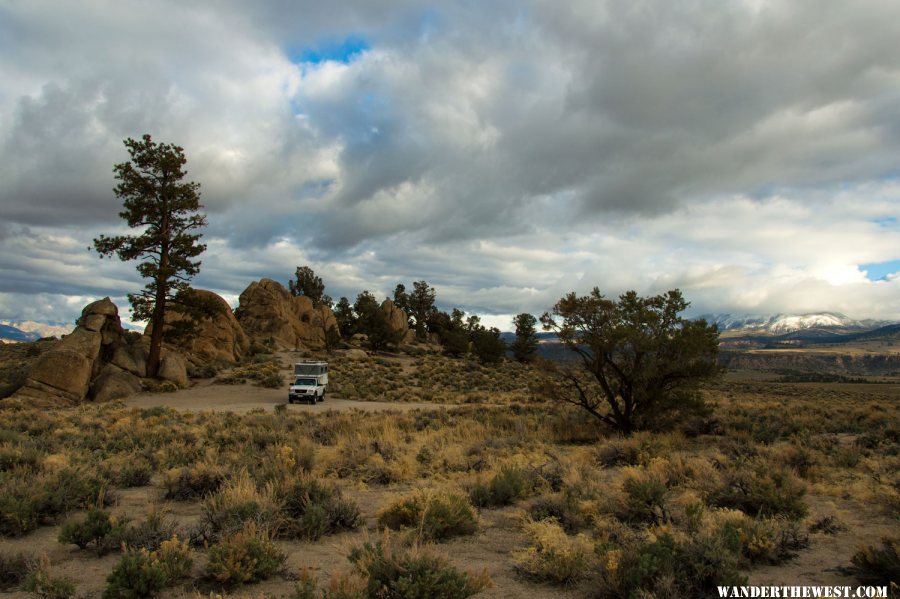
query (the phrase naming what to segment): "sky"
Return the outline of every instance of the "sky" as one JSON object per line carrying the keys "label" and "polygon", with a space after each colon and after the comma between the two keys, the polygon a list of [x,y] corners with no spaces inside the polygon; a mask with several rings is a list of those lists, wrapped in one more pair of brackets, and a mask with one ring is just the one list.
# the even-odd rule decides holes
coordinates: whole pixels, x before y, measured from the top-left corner
{"label": "sky", "polygon": [[286,283],[298,265],[309,265],[324,279],[330,296],[354,298],[363,288],[387,297],[397,284],[425,280],[436,289],[439,306],[480,314],[487,324],[510,331],[512,314],[544,312],[569,291],[654,294],[679,287],[691,304],[690,313],[774,314],[837,311],[854,318],[900,319],[900,3],[895,0],[722,0],[422,1],[418,0],[286,1],[0,0],[0,319],[72,322],[90,300],[110,295],[124,313],[125,295],[143,286],[134,264],[101,259],[88,248],[97,235],[124,233],[112,166],[129,158],[122,140],[143,135],[184,147],[189,179],[201,183],[207,248],[195,286],[218,292],[234,305],[248,283],[266,276]]}

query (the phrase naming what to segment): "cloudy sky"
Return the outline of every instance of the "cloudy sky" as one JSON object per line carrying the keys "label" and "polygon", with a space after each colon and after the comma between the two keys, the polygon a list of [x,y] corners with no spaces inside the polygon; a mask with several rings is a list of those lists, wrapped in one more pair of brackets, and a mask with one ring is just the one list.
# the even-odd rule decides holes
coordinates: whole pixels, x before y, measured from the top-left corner
{"label": "cloudy sky", "polygon": [[424,279],[437,288],[439,304],[491,316],[487,321],[509,330],[511,313],[544,311],[569,290],[656,293],[678,286],[693,303],[692,312],[753,313],[839,311],[856,318],[900,319],[900,7],[896,0],[614,0],[446,2],[403,0],[213,2],[2,0],[0,15],[0,318],[71,322],[89,299],[110,295],[118,302],[142,285],[133,264],[101,259],[87,249],[93,237],[122,231],[111,166],[128,158],[121,140],[146,134],[185,147],[190,179],[200,182],[209,223],[199,287],[215,290],[232,302],[251,281],[266,276],[286,282],[297,265],[309,264],[324,278],[330,295],[355,297],[364,288],[385,296],[398,283]]}

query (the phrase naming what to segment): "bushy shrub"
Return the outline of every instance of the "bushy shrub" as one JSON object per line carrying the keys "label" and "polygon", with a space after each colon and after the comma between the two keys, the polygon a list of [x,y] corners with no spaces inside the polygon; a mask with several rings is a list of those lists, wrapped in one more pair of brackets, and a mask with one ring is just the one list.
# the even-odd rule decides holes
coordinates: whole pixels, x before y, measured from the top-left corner
{"label": "bushy shrub", "polygon": [[128,550],[114,567],[107,579],[107,586],[103,594],[104,599],[130,599],[142,597],[152,597],[164,588],[173,584],[189,576],[193,565],[193,553],[186,544],[174,537],[162,542],[158,550],[151,552],[144,548],[136,550]]}
{"label": "bushy shrub", "polygon": [[366,579],[366,596],[382,599],[417,599],[424,598],[463,599],[479,592],[491,584],[486,572],[476,576],[459,571],[444,557],[415,547],[407,548],[398,547],[387,539],[373,543],[367,542],[351,550],[348,558],[358,573]]}
{"label": "bushy shrub", "polygon": [[551,519],[555,520],[567,533],[572,534],[582,530],[587,524],[583,515],[579,512],[572,499],[561,495],[555,495],[534,499],[527,508],[528,515],[531,520],[536,521]]}
{"label": "bushy shrub", "polygon": [[152,559],[148,551],[142,549],[137,551],[127,551],[121,558],[107,578],[107,585],[103,595],[103,599],[128,599],[154,596],[166,586],[166,575],[162,566],[159,562]]}
{"label": "bushy shrub", "polygon": [[226,471],[220,466],[207,462],[203,462],[192,466],[173,469],[165,473],[163,482],[165,490],[165,498],[183,501],[193,500],[205,497],[217,491],[226,479]]}
{"label": "bushy shrub", "polygon": [[654,436],[645,432],[640,432],[630,437],[610,439],[598,447],[596,454],[599,463],[605,467],[628,466],[647,465],[653,457],[659,454],[660,449],[657,444],[653,442]]}
{"label": "bushy shrub", "polygon": [[379,516],[379,524],[395,530],[403,528],[415,528],[421,539],[441,541],[454,537],[474,534],[478,527],[477,515],[463,494],[427,491],[418,491],[400,499],[383,510]]}
{"label": "bushy shrub", "polygon": [[24,591],[33,593],[42,599],[68,599],[74,596],[76,591],[75,586],[68,578],[51,576],[49,572],[49,561],[44,555],[40,560],[30,565],[22,585]]}
{"label": "bushy shrub", "polygon": [[283,530],[284,535],[315,540],[326,534],[355,529],[361,523],[361,515],[357,503],[343,497],[338,489],[324,484],[320,481],[308,475],[303,475],[290,486],[284,494],[282,500],[282,507],[285,519]]}
{"label": "bushy shrub", "polygon": [[122,539],[126,546],[133,549],[144,548],[151,552],[157,550],[164,541],[171,538],[175,535],[176,523],[174,519],[168,516],[160,509],[152,507],[145,518],[139,525],[129,527],[123,534]]}
{"label": "bushy shrub", "polygon": [[202,505],[203,513],[201,523],[203,534],[207,539],[214,539],[232,534],[242,529],[246,523],[253,523],[261,530],[277,530],[281,524],[281,510],[273,486],[269,483],[260,491],[246,472],[242,472],[226,484],[216,493],[207,498]]}
{"label": "bushy shrub", "polygon": [[622,502],[617,511],[617,516],[625,522],[633,524],[662,524],[670,519],[667,506],[669,490],[664,483],[650,476],[638,474],[638,475],[628,477],[624,480],[622,488],[624,495]]}
{"label": "bushy shrub", "polygon": [[189,577],[193,564],[193,553],[185,541],[180,541],[175,535],[162,542],[157,550],[151,552],[150,556],[153,561],[159,563],[165,575],[167,585],[171,584],[182,579]]}
{"label": "bushy shrub", "polygon": [[32,557],[21,552],[15,553],[9,553],[5,551],[0,551],[0,591],[5,591],[13,588],[21,584],[24,580],[27,574],[29,564],[34,561]]}
{"label": "bushy shrub", "polygon": [[570,584],[582,578],[587,574],[592,547],[590,541],[583,535],[569,537],[558,523],[552,519],[526,523],[524,528],[531,541],[531,545],[527,548],[514,551],[513,556],[517,571],[534,580],[550,582],[554,584]]}
{"label": "bushy shrub", "polygon": [[58,538],[60,543],[77,545],[80,549],[85,549],[92,542],[98,555],[116,548],[123,538],[126,522],[122,520],[111,518],[108,512],[97,508],[90,509],[84,519],[74,519],[66,521],[62,526]]}
{"label": "bushy shrub", "polygon": [[607,551],[601,560],[600,577],[597,597],[639,597],[646,596],[669,597],[703,597],[715,595],[717,585],[738,586],[746,584],[746,577],[741,574],[738,568],[738,539],[722,534],[694,537],[680,544],[669,534],[663,534],[650,541],[641,541],[628,544],[623,548]]}
{"label": "bushy shrub", "polygon": [[896,584],[900,584],[900,538],[883,538],[881,547],[875,546],[868,546],[859,550],[852,558],[855,576],[862,582],[868,584],[878,584],[883,585],[887,581]]}
{"label": "bushy shrub", "polygon": [[124,454],[121,457],[111,460],[104,464],[104,476],[111,481],[117,486],[123,488],[128,488],[149,485],[154,472],[154,468],[144,456]]}
{"label": "bushy shrub", "polygon": [[33,499],[37,504],[38,512],[43,519],[47,519],[79,509],[84,509],[96,504],[106,504],[110,498],[106,491],[106,483],[96,473],[80,468],[65,468],[46,478],[36,481]]}
{"label": "bushy shrub", "polygon": [[714,493],[710,499],[712,505],[739,509],[752,516],[782,516],[792,519],[799,519],[806,515],[808,509],[802,498],[805,494],[805,488],[800,480],[789,470],[772,467],[764,463],[757,463],[748,467],[741,465],[733,466],[724,473],[724,486]]}
{"label": "bushy shrub", "polygon": [[472,487],[469,494],[472,504],[478,507],[493,507],[509,505],[521,499],[525,498],[533,492],[537,484],[535,473],[531,473],[518,466],[505,466],[486,484],[478,484]]}
{"label": "bushy shrub", "polygon": [[211,579],[226,585],[243,584],[267,579],[276,574],[281,568],[287,556],[278,549],[272,541],[270,533],[257,527],[255,523],[248,523],[243,529],[222,539],[218,544],[211,547],[209,551],[209,561],[207,565],[207,574]]}

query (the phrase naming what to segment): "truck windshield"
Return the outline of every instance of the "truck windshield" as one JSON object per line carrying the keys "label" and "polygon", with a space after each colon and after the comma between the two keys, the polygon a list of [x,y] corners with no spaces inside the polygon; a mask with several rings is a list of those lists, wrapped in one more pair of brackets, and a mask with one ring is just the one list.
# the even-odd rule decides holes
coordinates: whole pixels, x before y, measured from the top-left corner
{"label": "truck windshield", "polygon": [[312,378],[297,378],[294,385],[307,386],[316,386],[316,380]]}

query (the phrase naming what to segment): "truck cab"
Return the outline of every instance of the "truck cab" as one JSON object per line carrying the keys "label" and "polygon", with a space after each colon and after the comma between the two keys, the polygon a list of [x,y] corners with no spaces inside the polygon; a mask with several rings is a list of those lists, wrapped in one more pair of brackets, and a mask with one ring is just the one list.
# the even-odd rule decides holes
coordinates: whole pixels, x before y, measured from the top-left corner
{"label": "truck cab", "polygon": [[297,401],[305,401],[311,404],[324,400],[328,381],[328,362],[314,361],[306,361],[294,364],[294,380],[289,387],[288,404]]}

